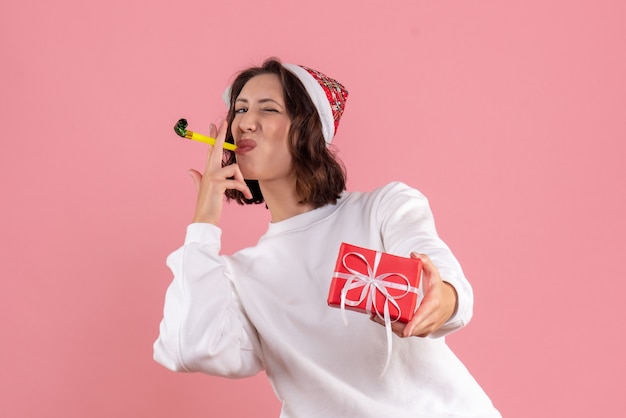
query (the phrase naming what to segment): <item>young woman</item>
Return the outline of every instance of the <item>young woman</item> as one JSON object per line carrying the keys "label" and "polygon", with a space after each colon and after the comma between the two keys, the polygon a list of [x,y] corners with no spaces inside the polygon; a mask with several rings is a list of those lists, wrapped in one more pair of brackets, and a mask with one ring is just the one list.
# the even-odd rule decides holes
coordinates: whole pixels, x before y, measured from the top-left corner
{"label": "young woman", "polygon": [[[209,150],[204,172],[191,171],[198,193],[193,222],[188,226],[184,245],[169,256],[167,262],[175,277],[168,290],[159,335],[154,345],[155,360],[173,371],[197,371],[227,377],[248,377],[264,369],[283,405],[281,417],[500,417],[487,396],[441,337],[467,324],[472,314],[473,292],[452,252],[438,236],[426,197],[402,183],[392,183],[368,193],[345,192],[345,172],[328,147],[336,131],[348,94],[340,83],[315,70],[270,59],[261,66],[242,71],[229,89],[227,122],[210,131],[218,140]],[[386,330],[377,316],[348,311],[349,325],[344,325],[340,310],[327,305],[328,290],[341,242],[379,251],[423,260],[424,297],[409,324],[393,323],[393,348],[386,372],[380,376],[388,352]],[[219,224],[225,198],[242,204],[265,203],[272,217],[267,231],[255,245],[228,256],[220,253],[221,230]],[[233,142],[239,147],[234,155],[222,149],[224,141]]]}

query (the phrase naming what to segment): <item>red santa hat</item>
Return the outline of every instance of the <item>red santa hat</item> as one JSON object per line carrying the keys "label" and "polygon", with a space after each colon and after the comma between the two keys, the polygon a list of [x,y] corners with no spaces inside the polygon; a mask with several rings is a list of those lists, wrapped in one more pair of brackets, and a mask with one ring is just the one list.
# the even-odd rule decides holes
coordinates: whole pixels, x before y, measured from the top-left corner
{"label": "red santa hat", "polygon": [[316,70],[300,65],[283,63],[282,66],[295,75],[301,81],[314,104],[321,119],[324,139],[328,145],[334,136],[338,127],[339,122],[344,110],[346,101],[348,96],[348,92],[342,84],[335,80]]}

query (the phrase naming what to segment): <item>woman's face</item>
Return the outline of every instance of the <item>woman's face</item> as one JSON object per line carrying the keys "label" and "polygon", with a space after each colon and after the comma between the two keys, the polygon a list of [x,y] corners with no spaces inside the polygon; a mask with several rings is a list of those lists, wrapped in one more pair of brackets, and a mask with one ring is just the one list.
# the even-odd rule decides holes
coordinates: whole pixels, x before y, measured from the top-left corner
{"label": "woman's face", "polygon": [[249,180],[269,181],[289,178],[292,174],[292,161],[288,146],[288,135],[291,124],[291,119],[288,114],[283,97],[283,88],[277,74],[263,74],[254,77],[246,83],[235,101],[235,115],[231,125],[231,130],[235,143],[238,148],[236,152],[237,162],[244,177]]}

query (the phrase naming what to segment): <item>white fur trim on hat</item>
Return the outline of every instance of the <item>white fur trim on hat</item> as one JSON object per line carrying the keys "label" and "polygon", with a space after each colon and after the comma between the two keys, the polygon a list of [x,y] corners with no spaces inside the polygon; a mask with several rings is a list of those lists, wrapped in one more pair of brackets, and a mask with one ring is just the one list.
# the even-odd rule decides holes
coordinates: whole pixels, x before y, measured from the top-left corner
{"label": "white fur trim on hat", "polygon": [[335,127],[332,109],[324,90],[316,79],[305,69],[297,65],[293,64],[283,63],[282,66],[295,75],[303,84],[305,88],[316,108],[321,120],[324,139],[329,145],[335,133]]}

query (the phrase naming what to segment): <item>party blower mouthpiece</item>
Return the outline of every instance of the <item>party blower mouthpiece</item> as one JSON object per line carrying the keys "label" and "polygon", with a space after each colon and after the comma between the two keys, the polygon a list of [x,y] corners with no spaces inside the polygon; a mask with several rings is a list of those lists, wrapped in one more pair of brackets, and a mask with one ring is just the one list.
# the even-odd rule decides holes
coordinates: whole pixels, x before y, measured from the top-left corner
{"label": "party blower mouthpiece", "polygon": [[[186,129],[188,125],[187,120],[183,118],[178,120],[178,121],[174,127],[174,131],[181,137],[205,143],[212,145],[215,145],[215,138],[209,137]],[[234,144],[226,142],[223,144],[223,148],[233,151],[237,148]]]}

